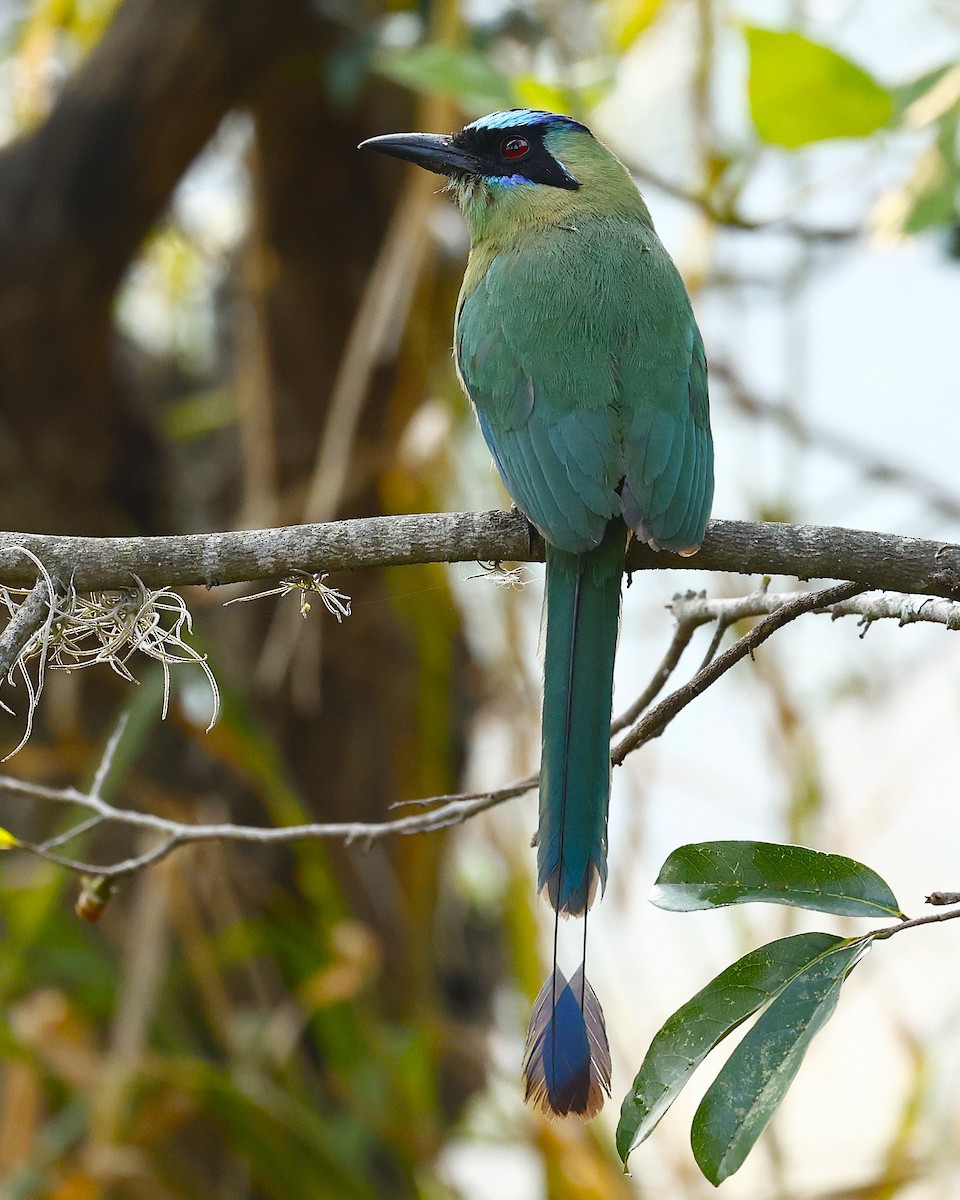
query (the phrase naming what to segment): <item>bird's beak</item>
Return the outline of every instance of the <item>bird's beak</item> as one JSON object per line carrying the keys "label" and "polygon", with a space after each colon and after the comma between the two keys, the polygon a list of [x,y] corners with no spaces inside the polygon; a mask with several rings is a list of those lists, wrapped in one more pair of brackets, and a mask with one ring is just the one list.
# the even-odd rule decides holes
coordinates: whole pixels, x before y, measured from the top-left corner
{"label": "bird's beak", "polygon": [[405,133],[374,137],[361,143],[359,148],[367,148],[414,163],[435,173],[447,176],[480,173],[478,160],[475,156],[455,145],[451,136],[420,133]]}

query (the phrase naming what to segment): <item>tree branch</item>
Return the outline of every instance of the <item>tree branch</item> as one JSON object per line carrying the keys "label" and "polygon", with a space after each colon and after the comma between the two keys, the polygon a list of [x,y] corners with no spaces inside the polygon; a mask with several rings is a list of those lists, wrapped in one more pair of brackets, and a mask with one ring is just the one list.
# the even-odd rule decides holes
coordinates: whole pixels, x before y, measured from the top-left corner
{"label": "tree branch", "polygon": [[856,583],[845,583],[792,597],[763,619],[720,656],[704,664],[689,681],[669,695],[640,719],[614,749],[612,756],[613,765],[620,765],[631,752],[661,734],[674,717],[733,666],[749,654],[780,628],[804,613],[823,609],[856,595],[859,589]]}
{"label": "tree branch", "polygon": [[[612,735],[631,727],[612,751],[612,765],[620,765],[631,752],[661,733],[678,713],[782,626],[808,611],[860,616],[863,621],[894,617],[902,623],[924,619],[960,629],[960,602],[930,598],[915,606],[905,595],[860,596],[865,587],[892,586],[904,592],[932,592],[941,597],[960,597],[960,547],[892,535],[827,527],[713,521],[696,562],[633,545],[628,562],[630,571],[664,567],[842,577],[846,581],[817,591],[791,595],[769,594],[765,588],[734,600],[713,600],[691,593],[676,597],[670,607],[678,621],[675,636],[649,686],[613,726]],[[42,617],[50,576],[71,580],[73,592],[122,588],[137,580],[139,588],[222,583],[315,574],[319,571],[420,562],[530,560],[542,559],[543,542],[520,514],[515,511],[374,518],[275,529],[153,538],[107,539],[0,533],[0,585],[15,586],[46,572],[23,605],[0,640],[0,650],[21,643],[21,624],[35,628],[36,610]],[[396,835],[427,832],[452,826],[537,786],[533,775],[492,790],[435,797],[413,803],[428,810],[376,823],[321,823],[265,828],[231,824],[191,824],[113,806],[101,798],[100,789],[120,733],[109,744],[92,790],[58,789],[0,776],[0,792],[84,808],[87,815],[69,830],[43,842],[18,844],[40,857],[107,885],[154,864],[184,844],[215,840],[264,844],[322,838],[365,843]],[[58,849],[105,822],[154,833],[157,839],[145,851],[109,865],[92,864],[62,855]],[[653,708],[648,708],[678,664],[697,626],[717,620],[718,633],[700,670]],[[763,618],[723,654],[714,658],[722,631],[735,622],[755,615]]]}
{"label": "tree branch", "polygon": [[[941,624],[952,630],[960,630],[960,602],[940,599],[926,599],[918,604],[912,597],[898,593],[881,593],[869,595],[861,595],[820,609],[835,619],[847,616],[857,616],[865,628],[877,620],[894,619],[903,625],[919,622]],[[667,606],[678,622],[678,630],[689,628],[691,632],[700,625],[715,621],[726,627],[741,620],[773,613],[796,599],[796,593],[778,594],[760,590],[740,597],[715,599],[702,594],[689,593],[677,596]]]}
{"label": "tree branch", "polygon": [[46,578],[39,578],[32,589],[11,618],[0,635],[0,679],[5,678],[24,649],[48,617],[52,599]]}
{"label": "tree branch", "polygon": [[[0,776],[0,791],[27,798],[83,808],[94,815],[48,842],[36,843],[18,839],[14,845],[73,872],[116,882],[160,861],[180,846],[205,841],[223,841],[253,843],[262,845],[332,838],[348,844],[369,845],[386,837],[437,831],[463,822],[482,811],[528,791],[537,785],[533,776],[498,789],[433,799],[439,806],[426,812],[376,823],[309,823],[289,826],[263,827],[229,823],[197,824],[175,821],[154,814],[112,806],[95,793],[71,788],[59,789],[22,781],[10,776]],[[53,846],[61,845],[102,822],[112,822],[126,827],[158,833],[160,839],[144,852],[110,865],[95,864],[52,853]]]}
{"label": "tree branch", "polygon": [[[249,842],[262,844],[327,838],[365,845],[390,836],[429,832],[460,824],[480,812],[534,789],[538,777],[531,775],[496,789],[435,797],[410,802],[420,808],[430,805],[429,811],[375,823],[314,823],[283,827],[260,827],[223,823],[202,825],[174,821],[154,814],[118,808],[101,799],[98,786],[107,772],[119,735],[117,731],[108,746],[91,792],[53,788],[0,775],[0,792],[84,808],[90,815],[65,833],[43,843],[19,842],[19,846],[68,870],[109,883],[120,880],[158,862],[180,846],[201,841]],[[829,606],[847,601],[856,593],[857,584],[845,583],[812,592],[780,598],[778,606],[724,654],[701,667],[691,679],[642,716],[612,752],[612,765],[621,765],[629,753],[660,734],[677,715],[723,675],[781,627],[807,612],[828,610]],[[55,848],[106,821],[158,834],[158,840],[144,852],[110,865],[93,864],[55,854]],[[654,678],[637,703],[613,725],[613,735],[630,722],[641,705],[649,703],[676,666],[695,626],[715,618],[696,610],[678,622],[678,632]]]}
{"label": "tree branch", "polygon": [[[432,562],[493,561],[542,561],[543,541],[517,511],[450,513],[366,518],[283,528],[145,538],[96,538],[0,532],[0,584],[32,587],[37,573],[22,560],[23,548],[35,554],[53,576],[71,581],[78,591],[127,587],[135,576],[149,587],[209,586],[331,571]],[[628,557],[628,570],[683,569],[849,580],[861,584],[860,590],[888,590],[960,599],[960,545],[839,527],[736,521],[712,521],[700,552],[691,559],[633,544]]]}

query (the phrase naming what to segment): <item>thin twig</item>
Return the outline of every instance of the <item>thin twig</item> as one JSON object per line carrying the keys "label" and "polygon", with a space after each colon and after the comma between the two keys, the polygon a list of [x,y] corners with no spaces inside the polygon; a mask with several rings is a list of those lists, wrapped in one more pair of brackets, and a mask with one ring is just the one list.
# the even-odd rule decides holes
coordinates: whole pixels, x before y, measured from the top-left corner
{"label": "thin twig", "polygon": [[615,736],[634,723],[643,711],[650,705],[666,684],[701,622],[680,620],[678,623],[669,647],[656,671],[645,689],[629,707],[611,724],[611,735]]}
{"label": "thin twig", "polygon": [[122,713],[113,730],[106,744],[95,774],[90,790],[90,794],[97,797],[101,796],[102,790],[114,760],[116,752],[125,730],[129,719],[129,708]]}
{"label": "thin twig", "polygon": [[48,854],[58,847],[66,844],[100,826],[105,819],[97,813],[70,827],[66,830],[36,845],[36,852],[41,855]]}
{"label": "thin twig", "polygon": [[[856,615],[865,629],[876,620],[895,619],[901,626],[916,623],[940,624],[951,630],[960,630],[960,602],[933,598],[920,599],[899,593],[882,592],[862,594],[843,602],[824,607],[821,611],[835,619]],[[682,627],[693,622],[695,626],[717,620],[724,627],[741,620],[773,613],[796,598],[797,593],[772,593],[759,590],[737,598],[710,598],[701,593],[690,593],[676,596],[667,606]]]}
{"label": "thin twig", "polygon": [[[204,841],[224,841],[272,844],[324,838],[368,845],[385,837],[435,831],[459,824],[488,809],[531,790],[538,783],[533,775],[493,790],[435,797],[418,803],[436,806],[412,815],[375,823],[314,823],[283,827],[258,827],[226,823],[189,825],[153,814],[118,808],[94,792],[86,793],[69,787],[61,790],[0,775],[0,791],[85,808],[101,820],[156,832],[160,839],[146,851],[111,865],[93,864],[51,853],[51,843],[21,843],[23,848],[72,872],[114,881],[133,874],[161,860],[182,845]],[[620,765],[628,753],[659,734],[674,717],[717,679],[779,628],[804,613],[848,598],[856,593],[856,584],[847,583],[794,597],[765,618],[731,648],[647,713],[617,746],[612,757],[614,765]],[[670,660],[683,652],[683,638],[676,638],[652,684],[639,699],[640,705],[648,694],[654,695],[658,678],[670,676]]]}
{"label": "thin twig", "polygon": [[646,742],[661,735],[667,726],[681,711],[738,662],[752,652],[776,631],[801,615],[849,599],[861,590],[857,584],[848,582],[797,596],[760,621],[725,652],[701,669],[684,685],[677,689],[644,715],[614,749],[612,759],[613,765],[620,765],[631,752]]}
{"label": "thin twig", "polygon": [[532,789],[537,784],[534,776],[497,789],[455,797],[428,812],[378,823],[316,823],[279,827],[260,827],[228,823],[206,824],[187,824],[135,810],[117,808],[97,796],[70,788],[55,789],[0,775],[0,791],[33,798],[83,807],[95,813],[100,820],[153,831],[161,835],[160,840],[144,852],[110,865],[95,864],[51,853],[46,843],[19,842],[21,848],[72,872],[113,881],[132,875],[160,861],[180,846],[198,842],[221,841],[272,844],[321,839],[333,839],[366,845],[387,837],[435,831],[459,824],[483,811]]}
{"label": "thin twig", "polygon": [[960,906],[949,910],[926,915],[921,917],[904,920],[890,927],[880,928],[864,936],[875,940],[884,940],[908,929],[947,921],[960,918]]}
{"label": "thin twig", "polygon": [[699,670],[702,670],[716,657],[724,636],[730,624],[726,619],[722,618],[717,621],[717,626],[702,660],[700,664]]}

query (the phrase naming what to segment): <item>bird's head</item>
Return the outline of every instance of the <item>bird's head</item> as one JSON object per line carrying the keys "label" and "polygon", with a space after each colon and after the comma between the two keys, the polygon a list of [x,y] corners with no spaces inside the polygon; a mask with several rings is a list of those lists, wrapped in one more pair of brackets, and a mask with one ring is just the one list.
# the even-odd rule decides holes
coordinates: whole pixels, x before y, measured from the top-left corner
{"label": "bird's head", "polygon": [[483,116],[452,135],[414,133],[385,135],[367,140],[360,145],[416,164],[446,177],[465,216],[474,242],[507,237],[532,225],[564,224],[585,216],[621,214],[649,219],[649,214],[626,168],[607,147],[595,139],[587,127],[566,115],[528,109],[512,109]]}

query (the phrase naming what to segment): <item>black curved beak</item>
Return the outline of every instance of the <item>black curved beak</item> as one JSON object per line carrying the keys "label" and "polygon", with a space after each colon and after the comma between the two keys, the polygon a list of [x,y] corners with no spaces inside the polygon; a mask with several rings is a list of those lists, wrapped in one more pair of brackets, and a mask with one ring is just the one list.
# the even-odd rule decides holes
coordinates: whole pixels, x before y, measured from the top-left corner
{"label": "black curved beak", "polygon": [[476,157],[456,145],[451,136],[420,133],[406,133],[380,136],[363,141],[358,148],[368,148],[418,165],[437,174],[448,176],[463,174],[481,174],[480,165]]}

